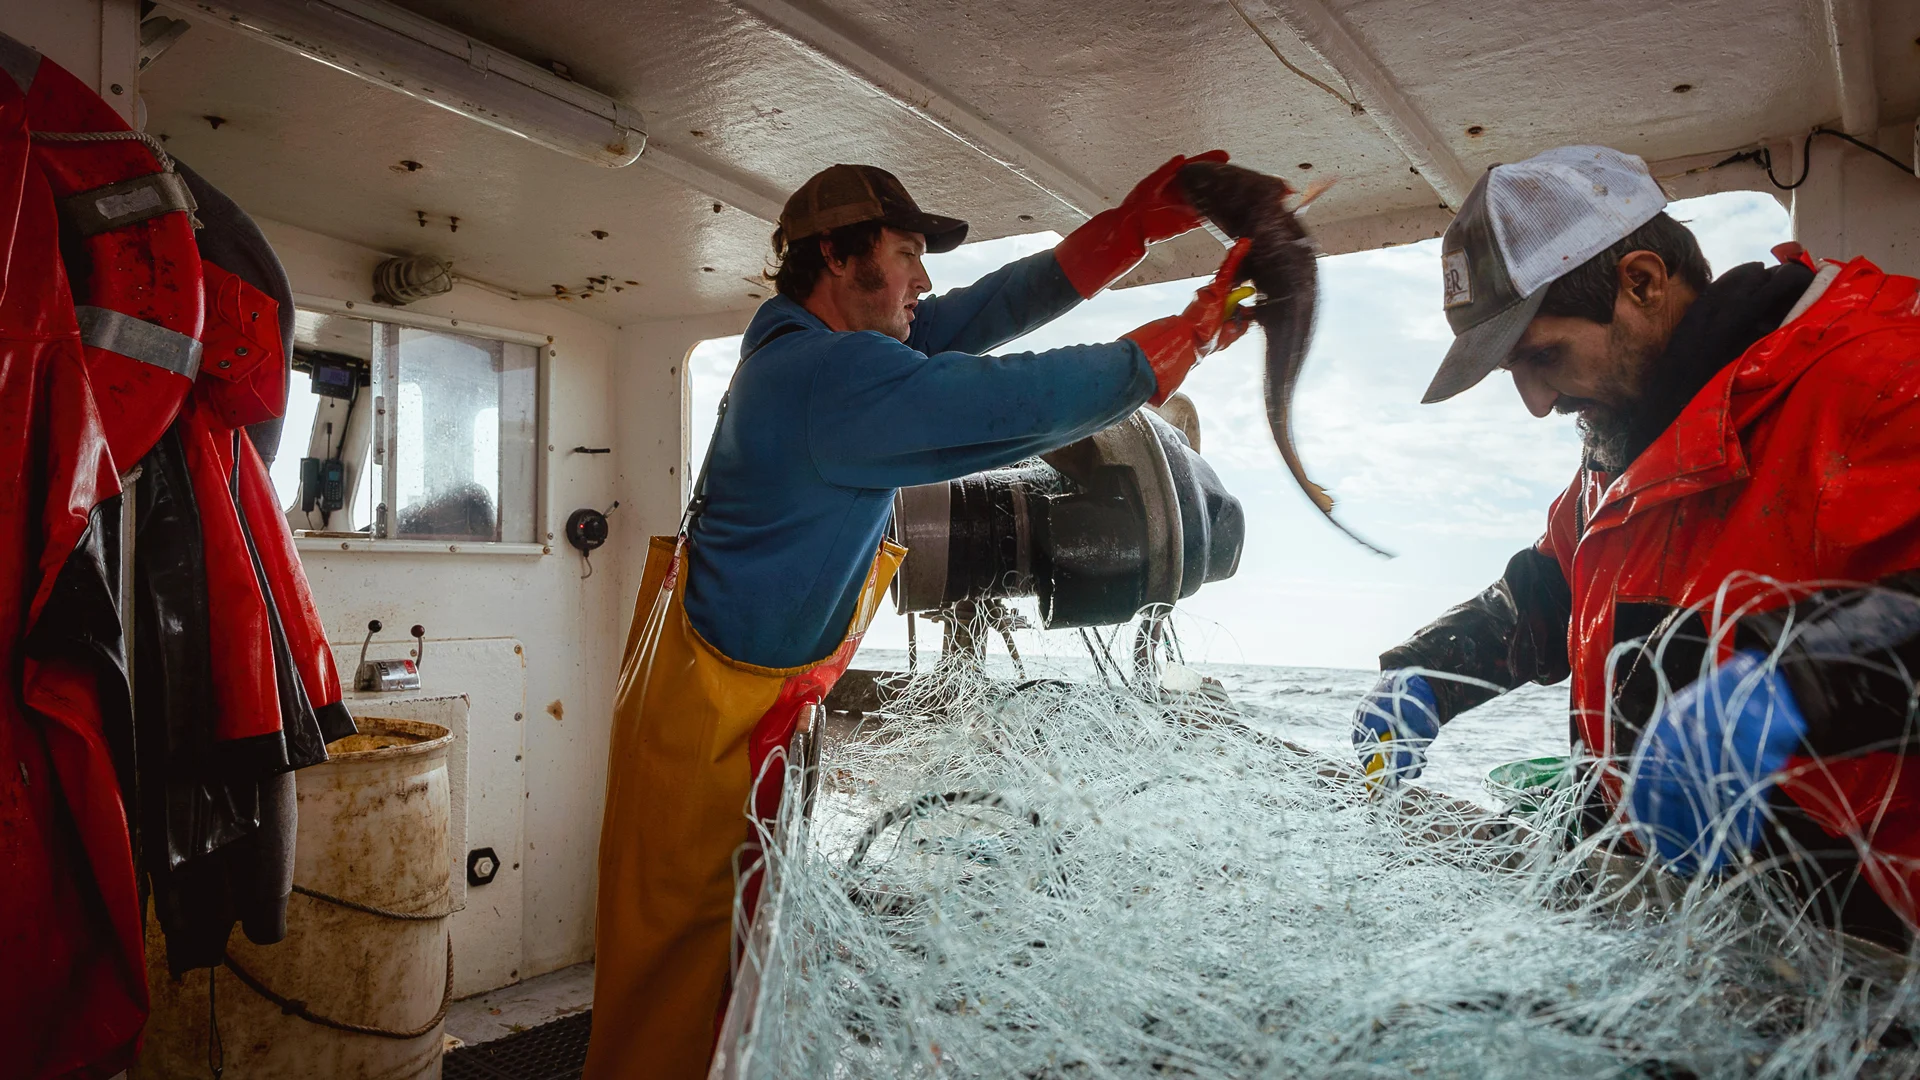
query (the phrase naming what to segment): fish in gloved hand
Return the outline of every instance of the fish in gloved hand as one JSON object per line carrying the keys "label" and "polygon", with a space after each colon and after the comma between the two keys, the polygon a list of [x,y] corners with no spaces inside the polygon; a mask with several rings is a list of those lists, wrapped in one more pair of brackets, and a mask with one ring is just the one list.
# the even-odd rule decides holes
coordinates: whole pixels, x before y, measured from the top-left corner
{"label": "fish in gloved hand", "polygon": [[1156,379],[1156,391],[1147,401],[1156,407],[1165,403],[1200,360],[1234,343],[1252,323],[1241,302],[1254,294],[1252,287],[1237,284],[1243,277],[1240,267],[1252,243],[1243,239],[1232,247],[1209,283],[1196,291],[1195,298],[1181,313],[1152,321],[1122,336],[1142,348]]}
{"label": "fish in gloved hand", "polygon": [[1312,335],[1317,292],[1316,249],[1296,215],[1327,188],[1324,184],[1308,190],[1291,206],[1288,201],[1297,192],[1283,179],[1203,156],[1188,161],[1178,169],[1179,184],[1191,206],[1229,236],[1252,241],[1242,269],[1261,297],[1247,309],[1266,335],[1265,403],[1271,434],[1297,484],[1338,529],[1376,554],[1389,554],[1360,537],[1333,517],[1334,497],[1308,477],[1293,442],[1290,410]]}

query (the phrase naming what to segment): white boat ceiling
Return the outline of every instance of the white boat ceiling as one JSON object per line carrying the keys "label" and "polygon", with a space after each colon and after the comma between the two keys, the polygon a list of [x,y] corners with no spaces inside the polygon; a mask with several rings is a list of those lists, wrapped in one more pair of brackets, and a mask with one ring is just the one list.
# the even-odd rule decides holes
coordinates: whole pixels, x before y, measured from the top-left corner
{"label": "white boat ceiling", "polygon": [[[899,174],[925,208],[970,219],[974,240],[1073,226],[1170,154],[1224,146],[1242,163],[1299,182],[1339,178],[1309,214],[1327,250],[1352,250],[1437,235],[1466,187],[1484,168],[1566,142],[1601,142],[1643,155],[1683,193],[1766,184],[1751,164],[1679,175],[1770,142],[1782,177],[1798,173],[1783,144],[1826,122],[1863,134],[1912,118],[1920,105],[1920,4],[1910,0],[1693,0],[1689,3],[1570,0],[1110,0],[1099,5],[967,0],[737,0],[583,0],[562,4],[475,0],[407,0],[404,7],[534,62],[561,61],[574,79],[639,109],[651,138],[638,164],[615,170],[577,161],[237,33],[189,10],[196,27],[141,75],[152,133],[254,213],[387,251],[447,256],[461,275],[543,297],[605,277],[613,290],[574,304],[611,322],[751,309],[768,291],[756,282],[779,200],[810,173],[839,160],[877,163]],[[1198,235],[1151,259],[1136,281],[1196,274],[1219,250]]]}

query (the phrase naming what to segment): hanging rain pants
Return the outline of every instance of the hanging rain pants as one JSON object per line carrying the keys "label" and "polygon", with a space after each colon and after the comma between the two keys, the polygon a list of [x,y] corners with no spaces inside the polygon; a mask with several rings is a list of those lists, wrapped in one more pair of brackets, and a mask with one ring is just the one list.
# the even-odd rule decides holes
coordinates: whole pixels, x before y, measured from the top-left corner
{"label": "hanging rain pants", "polygon": [[[791,740],[803,707],[821,701],[847,667],[906,550],[884,541],[873,561],[843,640],[829,656],[810,665],[775,669],[734,661],[709,645],[691,625],[684,609],[686,550],[671,537],[653,537],[626,647],[615,704],[600,858],[593,1034],[585,1080],[705,1077],[729,987],[737,854],[752,837],[748,815],[769,820],[778,809],[782,771],[768,760]],[[751,917],[753,892],[742,906]]]}

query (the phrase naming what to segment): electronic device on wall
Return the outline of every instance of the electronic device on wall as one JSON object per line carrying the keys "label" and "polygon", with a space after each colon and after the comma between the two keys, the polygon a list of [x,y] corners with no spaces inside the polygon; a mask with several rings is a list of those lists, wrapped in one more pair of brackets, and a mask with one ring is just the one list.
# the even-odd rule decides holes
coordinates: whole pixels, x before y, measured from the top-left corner
{"label": "electronic device on wall", "polygon": [[329,525],[331,514],[345,508],[348,495],[344,453],[360,387],[370,384],[370,368],[366,361],[344,354],[312,349],[298,349],[295,354],[294,369],[309,374],[313,393],[329,400],[320,405],[330,416],[336,408],[342,412],[337,424],[331,420],[323,421],[326,456],[301,458],[299,506],[304,513],[320,512],[322,527]]}
{"label": "electronic device on wall", "polygon": [[603,545],[609,537],[610,529],[607,516],[620,505],[616,500],[605,512],[590,507],[578,509],[569,516],[564,528],[564,534],[568,542],[581,552],[585,566],[582,579],[591,577],[593,572],[590,559],[590,552]]}
{"label": "electronic device on wall", "polygon": [[420,663],[424,656],[424,627],[419,624],[412,625],[409,632],[416,642],[415,656],[402,658],[368,660],[366,655],[373,635],[384,628],[380,619],[369,620],[367,635],[363,642],[354,683],[355,690],[361,692],[390,693],[421,689],[421,674]]}
{"label": "electronic device on wall", "polygon": [[344,463],[338,457],[326,459],[307,457],[301,460],[300,489],[301,510],[308,513],[318,510],[328,513],[342,509],[346,502]]}
{"label": "electronic device on wall", "polygon": [[366,365],[352,358],[326,352],[310,351],[303,356],[304,366],[310,375],[313,393],[321,396],[350,401],[363,381]]}

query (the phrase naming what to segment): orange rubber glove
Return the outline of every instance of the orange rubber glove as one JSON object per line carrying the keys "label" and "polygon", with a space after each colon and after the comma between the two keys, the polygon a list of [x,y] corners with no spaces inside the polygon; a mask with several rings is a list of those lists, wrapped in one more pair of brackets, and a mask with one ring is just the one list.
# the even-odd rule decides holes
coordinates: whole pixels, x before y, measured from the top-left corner
{"label": "orange rubber glove", "polygon": [[1119,206],[1097,214],[1060,242],[1054,250],[1058,263],[1082,298],[1090,298],[1125,274],[1145,257],[1147,245],[1175,237],[1201,226],[1202,218],[1188,203],[1176,179],[1179,168],[1191,161],[1227,162],[1227,151],[1215,150],[1190,158],[1178,154],[1137,184]]}
{"label": "orange rubber glove", "polygon": [[1148,400],[1155,406],[1165,403],[1200,359],[1237,341],[1252,322],[1250,314],[1239,308],[1239,301],[1251,292],[1239,290],[1239,266],[1253,242],[1245,237],[1233,245],[1211,282],[1197,291],[1194,299],[1182,313],[1150,322],[1122,337],[1141,346],[1156,376],[1156,393]]}

